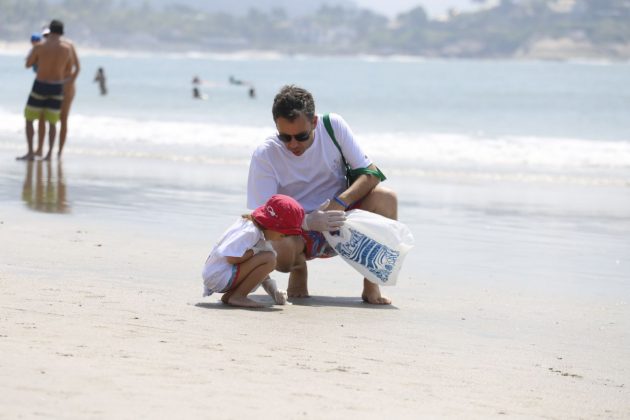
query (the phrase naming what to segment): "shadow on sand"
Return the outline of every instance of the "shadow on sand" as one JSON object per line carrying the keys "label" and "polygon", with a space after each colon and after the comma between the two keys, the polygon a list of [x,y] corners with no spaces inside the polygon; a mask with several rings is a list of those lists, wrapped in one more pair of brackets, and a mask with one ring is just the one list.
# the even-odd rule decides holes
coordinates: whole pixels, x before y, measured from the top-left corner
{"label": "shadow on sand", "polygon": [[257,299],[251,296],[249,297],[256,301],[270,306],[268,306],[261,308],[254,308],[238,307],[227,305],[220,301],[214,302],[200,302],[195,304],[196,307],[205,309],[224,310],[249,310],[261,312],[277,312],[283,310],[283,306],[272,306],[273,302],[269,299]]}
{"label": "shadow on sand", "polygon": [[[373,305],[365,303],[361,298],[356,297],[334,296],[311,296],[307,298],[290,298],[288,301],[297,306],[322,307],[340,307],[364,309],[375,310],[399,310],[399,308],[393,305]],[[212,302],[200,302],[195,304],[196,307],[207,309],[223,310],[242,309],[269,312],[275,312],[291,306],[274,305],[271,299],[265,296],[248,296],[255,301],[260,302],[269,306],[262,308],[245,308],[235,307],[224,304],[220,301]]]}
{"label": "shadow on sand", "polygon": [[326,307],[342,307],[357,308],[374,310],[396,310],[400,309],[393,305],[376,305],[368,304],[358,297],[336,296],[316,296],[312,295],[307,298],[290,298],[289,301],[298,306]]}

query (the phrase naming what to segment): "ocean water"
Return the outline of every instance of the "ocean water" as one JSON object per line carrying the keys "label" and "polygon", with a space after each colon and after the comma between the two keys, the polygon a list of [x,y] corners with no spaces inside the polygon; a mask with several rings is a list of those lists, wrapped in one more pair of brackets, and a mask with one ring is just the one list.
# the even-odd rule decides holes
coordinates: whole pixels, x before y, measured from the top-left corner
{"label": "ocean water", "polygon": [[[252,151],[274,129],[270,109],[274,95],[283,84],[294,83],[313,91],[318,112],[336,112],[344,116],[370,156],[388,176],[388,184],[400,194],[400,219],[409,225],[419,241],[409,259],[414,275],[460,282],[474,280],[498,287],[507,279],[565,292],[568,283],[585,293],[629,293],[630,284],[630,63],[479,61],[424,60],[401,57],[382,59],[371,57],[334,58],[194,54],[83,54],[79,47],[82,67],[71,115],[70,132],[63,162],[16,162],[12,157],[25,153],[23,109],[34,75],[23,67],[23,57],[18,54],[0,54],[1,93],[0,98],[0,200],[7,205],[42,212],[115,220],[121,223],[147,223],[173,235],[207,235],[209,244],[244,207],[247,166]],[[109,94],[102,98],[92,78],[101,65],[108,79]],[[207,100],[193,100],[191,80],[195,74],[205,81],[201,88]],[[256,88],[256,99],[249,98],[246,87],[228,84],[230,75],[249,82]]]}
{"label": "ocean water", "polygon": [[[84,55],[73,111],[69,153],[92,155],[143,156],[160,159],[208,162],[247,161],[255,145],[274,130],[270,114],[272,98],[282,84],[295,83],[313,91],[318,111],[341,113],[357,133],[370,154],[381,165],[408,171],[447,170],[492,174],[509,173],[533,173],[585,175],[606,175],[626,181],[630,172],[630,64],[482,61],[429,61],[408,59],[272,57],[223,56]],[[22,110],[34,75],[23,67],[23,56],[0,54],[0,69],[3,85],[0,101],[0,147],[13,147],[22,141]],[[93,76],[98,66],[105,67],[110,95],[100,98]],[[191,79],[196,74],[206,82],[201,89],[209,98],[203,102],[191,99]],[[253,83],[258,97],[249,100],[245,87],[228,84],[229,75]]]}

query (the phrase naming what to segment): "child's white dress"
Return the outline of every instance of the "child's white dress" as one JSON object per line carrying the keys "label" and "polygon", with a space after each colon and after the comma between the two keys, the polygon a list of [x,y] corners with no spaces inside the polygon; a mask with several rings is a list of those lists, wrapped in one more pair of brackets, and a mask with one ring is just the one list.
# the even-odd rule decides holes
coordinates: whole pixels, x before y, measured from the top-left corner
{"label": "child's white dress", "polygon": [[239,217],[239,219],[230,226],[219,240],[210,253],[205,263],[202,273],[204,285],[204,292],[203,296],[208,296],[215,292],[221,293],[230,289],[239,275],[239,266],[228,263],[226,257],[241,257],[249,249],[256,248],[255,252],[263,250],[273,250],[269,243],[265,240],[263,232],[250,220]]}

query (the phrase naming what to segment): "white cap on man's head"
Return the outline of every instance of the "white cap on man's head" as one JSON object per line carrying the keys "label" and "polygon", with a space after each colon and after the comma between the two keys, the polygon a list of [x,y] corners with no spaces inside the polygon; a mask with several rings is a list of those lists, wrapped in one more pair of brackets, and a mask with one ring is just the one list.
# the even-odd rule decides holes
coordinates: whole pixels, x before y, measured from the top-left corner
{"label": "white cap on man's head", "polygon": [[46,35],[50,34],[50,28],[48,27],[44,27],[42,30],[42,36],[48,36]]}

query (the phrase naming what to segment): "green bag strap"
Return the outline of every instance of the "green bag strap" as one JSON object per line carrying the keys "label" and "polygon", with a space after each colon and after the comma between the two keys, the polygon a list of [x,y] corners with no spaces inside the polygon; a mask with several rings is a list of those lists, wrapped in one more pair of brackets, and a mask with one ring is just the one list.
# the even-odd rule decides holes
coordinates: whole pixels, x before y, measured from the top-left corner
{"label": "green bag strap", "polygon": [[386,177],[378,167],[376,167],[376,171],[368,168],[363,168],[351,169],[351,171],[352,175],[356,177],[357,176],[363,174],[376,176],[380,181],[383,181],[387,179]]}
{"label": "green bag strap", "polygon": [[336,139],[332,125],[330,120],[330,116],[328,113],[323,115],[323,119],[324,125],[327,131],[333,142],[339,151],[341,155],[344,166],[354,175],[357,176],[363,174],[376,176],[380,181],[386,180],[385,175],[377,168],[374,170],[367,168],[362,168],[352,169],[347,162],[344,156],[341,148]]}
{"label": "green bag strap", "polygon": [[339,151],[341,155],[343,162],[344,166],[348,167],[347,161],[346,161],[340,146],[337,141],[331,123],[330,119],[330,115],[328,113],[323,115],[323,119],[324,125],[327,131],[333,142]]}

